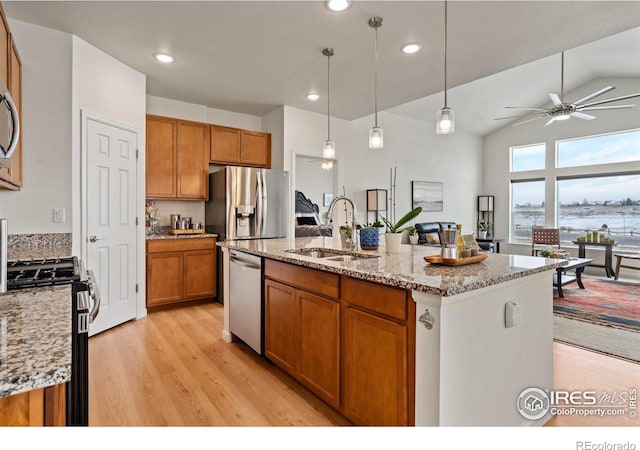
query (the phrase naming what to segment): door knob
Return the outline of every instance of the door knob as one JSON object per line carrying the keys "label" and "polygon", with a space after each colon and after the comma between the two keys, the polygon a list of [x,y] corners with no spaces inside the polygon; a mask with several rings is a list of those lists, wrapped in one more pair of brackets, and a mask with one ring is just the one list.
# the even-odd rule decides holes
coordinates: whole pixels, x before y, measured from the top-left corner
{"label": "door knob", "polygon": [[92,243],[95,243],[97,241],[103,239],[96,236],[97,235],[93,235],[89,237],[89,241]]}

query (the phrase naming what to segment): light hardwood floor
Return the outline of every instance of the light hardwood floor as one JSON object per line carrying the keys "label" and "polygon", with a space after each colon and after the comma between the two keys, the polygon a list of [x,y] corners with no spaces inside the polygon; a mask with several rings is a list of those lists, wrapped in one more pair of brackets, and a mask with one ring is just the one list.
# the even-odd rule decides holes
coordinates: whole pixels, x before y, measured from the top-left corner
{"label": "light hardwood floor", "polygon": [[[316,426],[349,425],[349,421],[333,410],[283,372],[255,354],[242,344],[229,345],[220,338],[223,320],[223,306],[217,303],[200,303],[180,306],[150,313],[146,318],[125,324],[90,338],[90,426]],[[613,391],[627,390],[634,381],[639,386],[640,365],[556,343],[554,347],[555,371],[555,386],[567,389],[586,389]],[[640,419],[563,416],[552,419],[548,424],[554,426],[639,426]]]}

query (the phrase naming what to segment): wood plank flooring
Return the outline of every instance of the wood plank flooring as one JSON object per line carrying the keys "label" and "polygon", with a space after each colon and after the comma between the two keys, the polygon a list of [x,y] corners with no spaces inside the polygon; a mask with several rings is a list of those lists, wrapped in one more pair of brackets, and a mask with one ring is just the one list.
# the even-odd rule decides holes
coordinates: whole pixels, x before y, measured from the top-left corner
{"label": "wood plank flooring", "polygon": [[[256,355],[243,344],[229,345],[221,339],[223,308],[219,303],[199,303],[179,306],[149,313],[146,318],[125,324],[90,338],[90,426],[321,426],[350,425],[349,421],[333,410],[279,369]],[[554,343],[555,385],[566,389],[621,390],[629,388],[631,383],[640,379],[640,365],[605,356],[566,345]],[[639,426],[640,419],[632,420],[627,417],[590,417],[565,416],[552,418],[548,426]]]}

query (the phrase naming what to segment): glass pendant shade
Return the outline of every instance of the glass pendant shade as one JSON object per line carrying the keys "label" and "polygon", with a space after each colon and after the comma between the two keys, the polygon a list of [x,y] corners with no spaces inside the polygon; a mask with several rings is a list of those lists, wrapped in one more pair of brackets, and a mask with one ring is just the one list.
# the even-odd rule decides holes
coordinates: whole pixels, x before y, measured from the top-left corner
{"label": "glass pendant shade", "polygon": [[369,130],[369,149],[378,149],[383,148],[383,129],[379,127],[375,126]]}
{"label": "glass pendant shade", "polygon": [[436,134],[453,134],[455,130],[455,113],[453,109],[446,107],[441,109],[437,112],[436,121]]}
{"label": "glass pendant shade", "polygon": [[328,159],[334,159],[335,157],[335,144],[334,142],[330,140],[326,140],[323,145],[323,158]]}
{"label": "glass pendant shade", "polygon": [[333,161],[331,160],[324,160],[323,162],[322,160],[321,168],[324,170],[331,170],[333,167]]}

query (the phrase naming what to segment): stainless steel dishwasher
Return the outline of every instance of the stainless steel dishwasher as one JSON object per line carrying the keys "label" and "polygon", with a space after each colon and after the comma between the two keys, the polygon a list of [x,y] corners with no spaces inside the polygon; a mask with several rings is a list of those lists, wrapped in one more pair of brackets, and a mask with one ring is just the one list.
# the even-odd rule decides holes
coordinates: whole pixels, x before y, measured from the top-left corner
{"label": "stainless steel dishwasher", "polygon": [[229,297],[229,324],[231,333],[243,341],[258,353],[262,355],[262,258],[232,250],[230,250]]}

